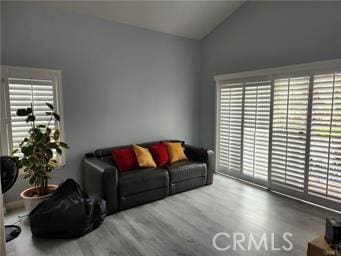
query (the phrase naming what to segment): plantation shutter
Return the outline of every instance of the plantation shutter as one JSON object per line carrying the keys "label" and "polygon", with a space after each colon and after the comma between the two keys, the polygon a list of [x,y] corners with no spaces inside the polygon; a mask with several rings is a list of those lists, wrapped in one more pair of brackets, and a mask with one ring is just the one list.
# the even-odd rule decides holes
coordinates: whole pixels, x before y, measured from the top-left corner
{"label": "plantation shutter", "polygon": [[314,195],[341,202],[341,73],[331,73],[333,74],[318,75],[314,76],[313,92],[312,115],[311,133],[308,189],[308,193]]}
{"label": "plantation shutter", "polygon": [[217,87],[216,168],[217,172],[228,175],[264,186],[271,190],[275,191],[330,208],[341,211],[341,59],[322,62],[259,70],[214,76]]}
{"label": "plantation shutter", "polygon": [[301,77],[278,79],[274,81],[273,123],[272,142],[271,182],[300,191],[304,192],[305,174],[305,159],[307,116],[309,92],[309,86],[310,76],[305,77]]}
{"label": "plantation shutter", "polygon": [[268,156],[269,134],[270,107],[271,87],[271,81],[263,81],[259,82],[246,83],[244,104],[243,149],[243,174],[250,176],[257,179],[267,180],[268,176]]}
{"label": "plantation shutter", "polygon": [[[12,148],[15,149],[19,147],[19,143],[27,136],[27,132],[30,128],[30,125],[25,121],[27,117],[20,117],[16,115],[16,111],[20,108],[26,108],[31,107],[32,103],[32,109],[36,118],[36,123],[41,124],[47,125],[49,121],[49,117],[44,113],[51,110],[44,104],[47,102],[51,104],[55,105],[54,98],[53,81],[46,80],[22,79],[8,78],[9,94],[10,116],[11,123],[12,143]],[[55,130],[55,126],[54,122],[50,125],[52,132]]]}
{"label": "plantation shutter", "polygon": [[225,170],[234,171],[241,171],[241,160],[240,156],[241,152],[241,133],[242,111],[242,105],[243,89],[241,84],[228,84],[220,88],[219,109],[219,123],[218,132],[219,136],[218,153],[218,162],[219,166]]}

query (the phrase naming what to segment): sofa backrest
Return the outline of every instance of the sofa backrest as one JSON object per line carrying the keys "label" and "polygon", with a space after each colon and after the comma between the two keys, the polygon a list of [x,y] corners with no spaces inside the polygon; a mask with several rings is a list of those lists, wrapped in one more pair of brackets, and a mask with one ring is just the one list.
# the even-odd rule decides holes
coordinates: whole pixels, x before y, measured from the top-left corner
{"label": "sofa backrest", "polygon": [[[113,160],[112,157],[112,150],[116,149],[120,149],[129,148],[133,147],[133,144],[129,144],[131,145],[126,145],[111,147],[103,148],[95,150],[94,154],[95,154],[96,157],[104,161],[113,165],[115,165]],[[143,147],[148,147],[154,144],[156,144],[162,142],[180,142],[184,147],[185,142],[180,140],[176,140],[172,139],[174,140],[167,140],[148,142],[143,143],[139,143],[137,144]]]}

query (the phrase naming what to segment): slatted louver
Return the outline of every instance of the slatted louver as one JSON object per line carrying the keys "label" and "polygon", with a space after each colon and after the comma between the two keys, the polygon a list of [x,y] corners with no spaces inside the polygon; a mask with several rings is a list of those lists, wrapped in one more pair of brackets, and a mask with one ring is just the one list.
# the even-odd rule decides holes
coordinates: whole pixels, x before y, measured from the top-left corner
{"label": "slatted louver", "polygon": [[232,171],[240,171],[241,165],[240,152],[241,154],[241,132],[242,110],[242,103],[243,91],[242,87],[234,87],[239,85],[237,84],[230,84],[220,88],[219,111],[219,142],[218,149],[219,153],[218,158],[218,162],[219,166],[225,170]]}
{"label": "slatted louver", "polygon": [[245,91],[244,110],[243,142],[243,173],[257,179],[267,180],[268,176],[268,156],[270,108],[271,86],[271,81],[261,81],[263,82],[246,83]]}
{"label": "slatted louver", "polygon": [[[10,78],[8,79],[9,91],[10,114],[11,120],[12,142],[13,149],[18,148],[20,143],[27,135],[28,130],[30,129],[30,125],[25,121],[26,117],[18,117],[15,112],[20,108],[26,108],[32,105],[37,124],[42,124],[47,125],[50,118],[45,115],[45,112],[49,110],[45,103],[47,102],[53,104],[54,104],[53,82],[48,80],[17,79]],[[51,126],[52,132],[55,128],[55,125],[52,121]]]}
{"label": "slatted louver", "polygon": [[312,115],[311,134],[311,140],[308,185],[308,193],[341,202],[341,73],[331,73],[333,74],[318,75],[314,76]]}
{"label": "slatted louver", "polygon": [[307,116],[309,92],[309,77],[297,77],[297,78],[275,79],[274,84],[273,121],[272,144],[271,182],[281,185],[300,191],[304,192],[305,168],[305,159]]}

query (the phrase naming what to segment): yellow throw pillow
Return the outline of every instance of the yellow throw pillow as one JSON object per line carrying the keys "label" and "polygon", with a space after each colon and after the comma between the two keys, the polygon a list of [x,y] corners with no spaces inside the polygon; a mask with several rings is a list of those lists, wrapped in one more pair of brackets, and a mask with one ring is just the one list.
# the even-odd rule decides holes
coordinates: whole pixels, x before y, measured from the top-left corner
{"label": "yellow throw pillow", "polygon": [[169,159],[171,163],[182,160],[187,160],[187,158],[182,147],[181,143],[164,143],[166,144],[169,156]]}
{"label": "yellow throw pillow", "polygon": [[152,155],[151,154],[148,149],[142,147],[137,145],[134,145],[134,150],[139,166],[139,167],[152,168],[156,168],[157,166],[153,159]]}

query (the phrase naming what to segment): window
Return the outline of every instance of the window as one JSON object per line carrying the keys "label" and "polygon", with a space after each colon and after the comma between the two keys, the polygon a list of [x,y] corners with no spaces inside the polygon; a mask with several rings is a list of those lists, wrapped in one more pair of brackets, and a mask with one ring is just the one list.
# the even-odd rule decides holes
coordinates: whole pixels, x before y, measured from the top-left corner
{"label": "window", "polygon": [[271,85],[270,81],[255,80],[241,83],[229,83],[225,84],[220,87],[218,109],[219,107],[219,124],[218,128],[219,136],[219,146],[218,150],[219,158],[219,164],[224,172],[237,172],[239,176],[247,176],[248,179],[256,179],[267,180],[268,158],[269,129],[270,109],[270,101]]}
{"label": "window", "polygon": [[217,172],[230,175],[265,186],[272,190],[287,194],[308,201],[341,211],[341,60],[329,61],[254,71],[215,76],[217,88],[217,123],[216,150],[217,154],[216,163]]}
{"label": "window", "polygon": [[341,200],[341,73],[333,73],[314,76],[312,116],[311,132],[310,153],[309,167],[308,190],[309,193],[317,196],[339,201]]}
{"label": "window", "polygon": [[271,85],[270,81],[260,81],[258,82],[250,82],[245,84],[244,107],[243,115],[244,119],[243,126],[243,173],[255,179],[268,180],[268,154],[269,132],[270,102],[270,93]]}
{"label": "window", "polygon": [[272,151],[271,178],[272,182],[287,186],[302,191],[304,190],[305,161],[306,157],[305,153],[306,143],[307,113],[308,107],[309,85],[309,77],[289,77],[291,78],[278,79],[274,80],[273,122],[272,141]]}
{"label": "window", "polygon": [[[60,71],[40,69],[26,68],[3,66],[2,71],[1,109],[2,109],[1,115],[2,117],[1,124],[2,136],[1,145],[2,153],[7,155],[11,154],[12,150],[18,147],[20,142],[23,140],[27,133],[29,126],[26,122],[24,117],[18,117],[16,114],[17,109],[30,107],[31,105],[37,121],[40,124],[46,124],[49,122],[49,118],[44,113],[49,110],[45,103],[46,102],[53,104],[58,112],[62,114],[61,101],[61,87],[60,82],[61,76]],[[64,134],[62,121],[59,123],[52,123],[51,126],[52,130],[57,128],[57,124],[63,135]],[[56,155],[56,158],[61,164],[65,164],[65,158]]]}
{"label": "window", "polygon": [[219,109],[220,113],[219,118],[220,118],[219,135],[219,161],[222,166],[228,168],[229,170],[240,171],[241,169],[241,163],[240,156],[241,150],[240,146],[241,142],[241,122],[242,100],[242,95],[243,91],[239,84],[230,84],[220,88],[220,100]]}

